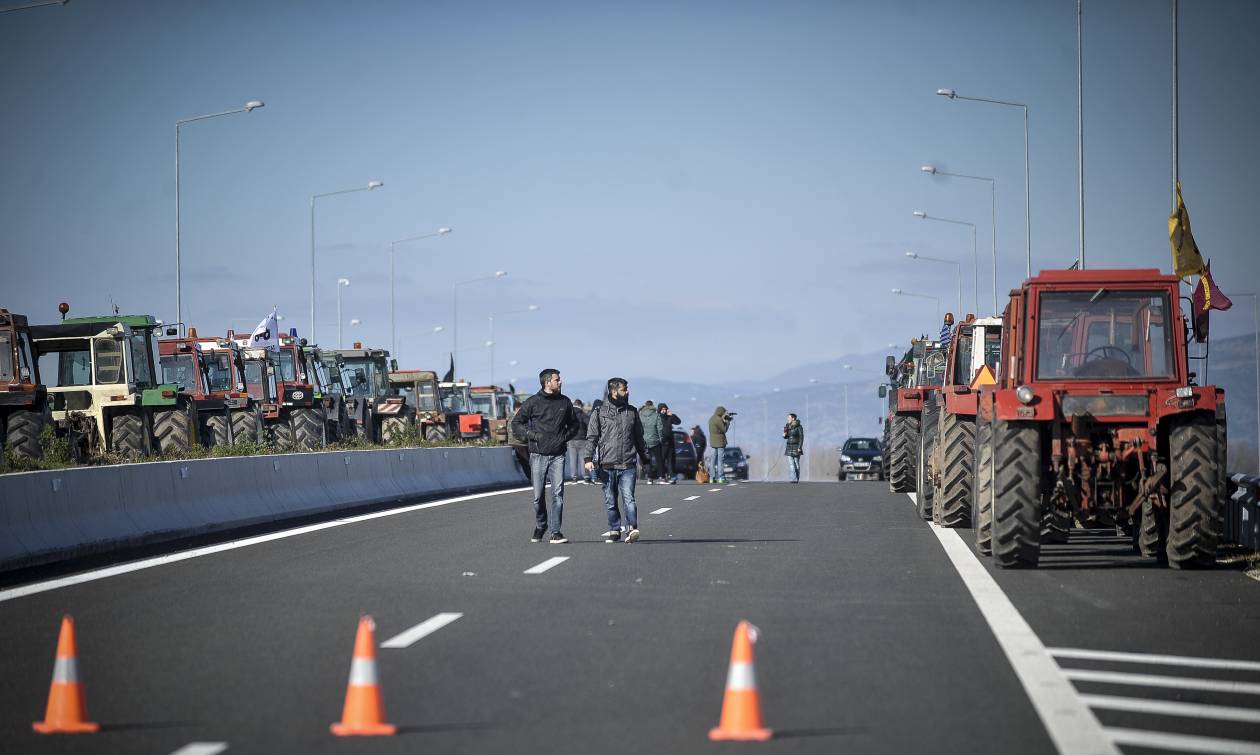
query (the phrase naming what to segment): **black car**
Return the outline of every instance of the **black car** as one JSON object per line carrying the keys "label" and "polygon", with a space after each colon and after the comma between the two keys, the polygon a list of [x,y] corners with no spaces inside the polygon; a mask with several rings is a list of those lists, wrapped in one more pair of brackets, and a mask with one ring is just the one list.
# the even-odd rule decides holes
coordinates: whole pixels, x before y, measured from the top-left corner
{"label": "black car", "polygon": [[693,478],[697,470],[697,452],[689,434],[680,430],[673,430],[675,450],[675,461],[674,468],[676,473]]}
{"label": "black car", "polygon": [[734,446],[727,446],[723,458],[724,463],[725,479],[749,480],[749,457],[745,455],[740,447]]}
{"label": "black car", "polygon": [[839,480],[844,481],[848,479],[861,480],[885,480],[885,475],[882,460],[882,446],[879,440],[874,438],[848,438],[840,450]]}

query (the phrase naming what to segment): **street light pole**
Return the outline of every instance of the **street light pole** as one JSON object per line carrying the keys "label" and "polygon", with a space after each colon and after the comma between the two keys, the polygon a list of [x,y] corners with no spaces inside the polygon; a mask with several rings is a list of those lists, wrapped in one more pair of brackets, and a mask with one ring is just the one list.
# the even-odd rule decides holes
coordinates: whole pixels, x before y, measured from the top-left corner
{"label": "street light pole", "polygon": [[966,100],[1019,108],[1023,109],[1024,123],[1024,151],[1025,173],[1026,239],[1026,277],[1031,277],[1031,235],[1030,202],[1029,135],[1029,113],[1027,104],[991,99],[965,96],[957,94],[955,90],[943,88],[937,90],[936,94],[951,99]]}
{"label": "street light pole", "polygon": [[[974,301],[977,310],[979,310],[978,295],[978,256],[976,244],[976,229],[975,224],[965,221],[928,215],[925,211],[915,210],[912,214],[916,217],[925,220],[933,220],[946,223],[968,226],[971,232],[971,242],[973,254],[973,266],[975,281]],[[962,308],[961,299],[958,307]],[[961,317],[962,312],[958,312]]]}
{"label": "street light pole", "polygon": [[1251,297],[1253,302],[1253,323],[1255,343],[1253,348],[1255,359],[1256,398],[1257,418],[1257,475],[1260,475],[1260,297],[1254,292],[1248,293],[1230,294],[1234,297]]}
{"label": "street light pole", "polygon": [[[176,319],[181,336],[185,333],[185,328],[182,313],[182,278],[181,255],[181,225],[180,162],[180,143],[181,127],[187,123],[240,113],[247,113],[255,109],[264,107],[265,103],[252,99],[241,108],[177,120],[175,124],[175,189],[176,211],[175,227],[176,243],[176,292],[177,306]],[[33,4],[25,7],[39,7]],[[11,8],[10,10],[19,10],[23,8]]]}
{"label": "street light pole", "polygon": [[908,292],[898,288],[891,289],[891,293],[895,295],[907,296],[917,298],[933,300],[936,305],[936,309],[937,321],[941,321],[940,308],[940,302],[939,297]]}
{"label": "street light pole", "polygon": [[398,244],[442,236],[450,233],[452,229],[448,227],[442,227],[435,233],[420,235],[397,240],[390,242],[390,304],[391,354],[394,358],[398,357],[396,341],[395,298],[395,248]]}
{"label": "street light pole", "polygon": [[[996,178],[941,171],[932,165],[921,166],[921,171],[931,174],[975,180],[986,181],[990,184],[991,194],[991,240],[992,262],[993,296],[993,311],[997,312],[997,264],[996,241]],[[978,290],[978,269],[976,273],[977,279],[977,292]],[[977,299],[977,309],[979,308]]]}
{"label": "street light pole", "polygon": [[383,182],[376,180],[371,180],[366,186],[312,195],[310,199],[310,264],[311,268],[310,287],[310,333],[309,338],[311,343],[316,343],[315,286],[316,269],[315,264],[315,201],[320,198],[363,191],[369,191],[383,186]]}
{"label": "street light pole", "polygon": [[337,335],[338,349],[344,348],[342,334],[342,308],[341,304],[342,298],[341,293],[343,288],[350,286],[350,281],[346,278],[339,278],[337,281]]}
{"label": "street light pole", "polygon": [[913,252],[906,252],[907,257],[913,259],[919,259],[941,263],[954,265],[956,268],[956,276],[958,291],[958,310],[959,316],[961,319],[963,307],[962,301],[961,266],[958,261],[951,260],[924,255]]}
{"label": "street light pole", "polygon": [[507,275],[506,271],[497,271],[491,276],[486,276],[459,282],[453,283],[453,308],[452,329],[453,333],[452,340],[452,363],[454,359],[454,354],[458,353],[458,290],[460,286],[481,282],[499,279]]}

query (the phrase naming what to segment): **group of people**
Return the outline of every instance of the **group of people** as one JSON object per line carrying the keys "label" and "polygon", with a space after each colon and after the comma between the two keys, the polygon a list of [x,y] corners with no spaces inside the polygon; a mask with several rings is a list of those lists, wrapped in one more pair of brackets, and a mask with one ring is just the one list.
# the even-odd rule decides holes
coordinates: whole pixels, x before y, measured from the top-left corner
{"label": "group of people", "polygon": [[[548,368],[539,372],[540,391],[522,402],[510,424],[510,435],[525,443],[534,497],[535,521],[531,542],[541,542],[546,536],[553,545],[569,542],[562,532],[565,478],[581,483],[602,482],[609,529],[602,535],[606,543],[635,542],[640,538],[634,492],[641,461],[646,473],[645,483],[674,484],[676,480],[673,428],[682,422],[666,405],[646,401],[639,410],[630,404],[628,380],[616,376],[607,380],[605,398],[593,402],[589,414],[580,400],[572,401],[561,393],[562,379],[558,370]],[[726,434],[735,415],[719,405],[710,419],[707,439],[699,426],[691,428],[699,459],[703,457],[706,444],[713,446],[713,482],[726,483],[724,457]],[[551,487],[551,508],[547,509],[546,488]]]}

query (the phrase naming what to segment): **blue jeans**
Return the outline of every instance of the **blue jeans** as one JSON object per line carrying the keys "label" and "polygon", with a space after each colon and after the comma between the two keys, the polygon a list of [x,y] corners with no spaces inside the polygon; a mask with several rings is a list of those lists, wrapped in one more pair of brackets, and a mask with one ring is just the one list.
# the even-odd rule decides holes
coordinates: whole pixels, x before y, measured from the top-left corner
{"label": "blue jeans", "polygon": [[637,468],[633,466],[627,469],[602,469],[603,489],[608,519],[609,529],[615,531],[621,526],[621,519],[617,501],[618,493],[625,508],[625,522],[631,529],[637,529],[637,511],[634,494],[637,475]]}
{"label": "blue jeans", "polygon": [[799,481],[800,477],[800,456],[789,455],[787,456],[789,472],[790,472],[792,481]]}
{"label": "blue jeans", "polygon": [[711,476],[711,480],[715,482],[726,480],[724,467],[725,453],[725,447],[713,447],[713,460]]}
{"label": "blue jeans", "polygon": [[561,532],[564,497],[564,476],[565,458],[564,454],[548,455],[530,453],[530,465],[534,496],[534,504],[537,528],[547,530],[549,521],[545,490],[549,481],[552,489],[551,530],[554,534]]}

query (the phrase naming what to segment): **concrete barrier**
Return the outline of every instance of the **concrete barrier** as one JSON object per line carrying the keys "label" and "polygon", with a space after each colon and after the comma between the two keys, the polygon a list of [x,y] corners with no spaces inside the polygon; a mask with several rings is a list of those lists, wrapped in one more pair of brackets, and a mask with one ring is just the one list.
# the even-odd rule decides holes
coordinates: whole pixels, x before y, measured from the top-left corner
{"label": "concrete barrier", "polygon": [[0,572],[40,565],[137,546],[144,546],[333,512],[443,495],[457,495],[526,483],[508,448],[458,447],[454,448],[382,449],[160,462],[0,475]]}
{"label": "concrete barrier", "polygon": [[1223,541],[1255,550],[1260,550],[1260,478],[1250,477],[1240,474],[1232,476],[1231,480],[1234,490],[1227,502],[1224,520]]}

